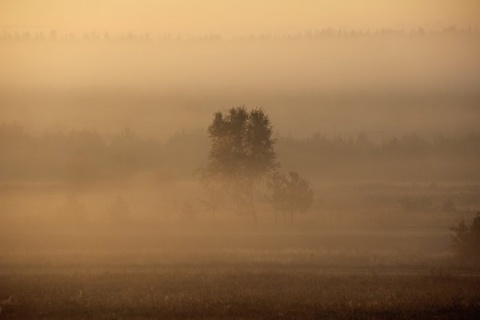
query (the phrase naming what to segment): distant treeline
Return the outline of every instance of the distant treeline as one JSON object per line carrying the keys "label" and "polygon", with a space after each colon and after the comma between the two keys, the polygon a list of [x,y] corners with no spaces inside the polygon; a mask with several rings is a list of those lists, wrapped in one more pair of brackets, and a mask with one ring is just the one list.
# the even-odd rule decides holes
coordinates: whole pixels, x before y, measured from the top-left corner
{"label": "distant treeline", "polygon": [[378,36],[439,36],[437,35],[477,36],[479,33],[477,29],[472,27],[459,27],[453,25],[437,29],[432,29],[428,30],[422,27],[411,29],[394,28],[366,29],[344,29],[326,28],[318,30],[310,30],[302,32],[277,34],[275,33],[264,33],[227,37],[219,33],[191,34],[173,34],[169,33],[158,35],[153,35],[147,32],[139,33],[120,33],[98,32],[94,31],[79,34],[70,32],[66,33],[61,33],[56,30],[42,31],[6,31],[0,32],[0,41],[24,41],[28,40],[45,41],[118,41],[145,42],[182,42],[203,41],[207,42],[216,41],[240,41],[285,40],[309,40],[322,39],[334,37],[343,38]]}
{"label": "distant treeline", "polygon": [[0,178],[3,182],[26,181],[57,181],[62,180],[73,184],[111,179],[124,178],[147,171],[159,173],[165,178],[177,177],[192,177],[193,168],[200,165],[206,158],[207,138],[199,134],[179,134],[172,137],[166,143],[162,143],[155,139],[139,137],[133,130],[126,129],[108,138],[101,136],[98,132],[85,130],[64,132],[60,131],[48,131],[38,135],[27,133],[22,126],[15,124],[0,124]]}
{"label": "distant treeline", "polygon": [[344,137],[337,135],[331,138],[316,133],[310,139],[297,139],[289,137],[278,138],[278,152],[283,160],[284,166],[304,168],[302,171],[314,178],[320,179],[404,180],[417,181],[456,180],[475,180],[480,178],[478,167],[480,160],[480,133],[475,133],[454,135],[438,134],[428,138],[415,134],[411,134],[374,141],[366,133],[361,133],[354,137]]}
{"label": "distant treeline", "polygon": [[[48,131],[37,135],[29,133],[19,124],[3,123],[0,127],[0,182],[4,183],[30,181],[63,181],[73,184],[127,178],[139,174],[153,174],[159,179],[191,179],[195,171],[206,163],[210,145],[206,132],[199,131],[178,133],[163,143],[154,138],[141,137],[131,130],[127,129],[108,137],[90,130],[70,131]],[[303,174],[318,182],[324,179],[399,179],[415,181],[466,180],[480,178],[478,167],[480,160],[480,133],[463,134],[455,136],[439,134],[432,138],[428,138],[413,134],[374,142],[365,132],[353,138],[339,136],[327,137],[318,133],[307,139],[298,139],[290,137],[278,137],[276,144],[276,149],[283,168],[291,171],[293,167]]]}

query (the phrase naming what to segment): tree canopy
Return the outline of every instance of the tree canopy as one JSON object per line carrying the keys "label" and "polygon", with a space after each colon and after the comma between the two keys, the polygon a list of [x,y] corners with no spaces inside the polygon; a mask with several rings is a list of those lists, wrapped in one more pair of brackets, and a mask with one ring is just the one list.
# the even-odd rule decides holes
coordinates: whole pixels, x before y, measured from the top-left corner
{"label": "tree canopy", "polygon": [[249,111],[244,107],[233,107],[225,114],[219,112],[215,113],[212,124],[208,127],[208,132],[211,142],[211,147],[208,164],[204,171],[204,180],[209,181],[216,180],[227,186],[240,212],[250,215],[256,219],[253,201],[255,183],[264,178],[271,171],[278,166],[274,149],[273,128],[269,119],[262,109],[258,108]]}
{"label": "tree canopy", "polygon": [[275,140],[272,138],[273,128],[269,119],[262,109],[254,109],[249,111],[244,107],[237,107],[229,109],[228,114],[216,113],[212,123],[208,128],[209,136],[211,140],[211,148],[207,170],[208,174],[228,179],[240,180],[241,179],[255,180],[263,177],[266,173],[275,168],[277,164],[275,160],[276,156],[274,149]]}

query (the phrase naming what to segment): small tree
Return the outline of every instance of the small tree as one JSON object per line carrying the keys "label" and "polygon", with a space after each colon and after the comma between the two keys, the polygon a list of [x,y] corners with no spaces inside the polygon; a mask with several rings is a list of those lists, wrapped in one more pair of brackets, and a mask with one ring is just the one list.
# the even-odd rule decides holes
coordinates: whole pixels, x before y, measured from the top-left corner
{"label": "small tree", "polygon": [[211,142],[211,148],[208,165],[203,171],[203,181],[220,181],[231,194],[239,212],[250,216],[256,221],[256,215],[254,205],[254,188],[256,183],[265,177],[267,173],[274,169],[277,165],[274,149],[273,129],[269,119],[262,109],[256,109],[249,111],[244,106],[229,109],[228,114],[215,113],[212,124],[207,128]]}
{"label": "small tree", "polygon": [[277,219],[278,212],[282,214],[285,220],[286,216],[289,215],[292,223],[295,214],[305,214],[313,203],[313,191],[308,181],[300,176],[297,172],[290,172],[288,177],[278,172],[275,172],[270,179],[267,186],[271,189],[271,195],[270,199],[275,212],[275,218]]}
{"label": "small tree", "polygon": [[458,225],[454,226],[450,228],[454,233],[453,238],[454,245],[456,250],[462,255],[467,258],[472,258],[476,259],[480,258],[480,211],[476,215],[469,226],[465,221],[461,220]]}

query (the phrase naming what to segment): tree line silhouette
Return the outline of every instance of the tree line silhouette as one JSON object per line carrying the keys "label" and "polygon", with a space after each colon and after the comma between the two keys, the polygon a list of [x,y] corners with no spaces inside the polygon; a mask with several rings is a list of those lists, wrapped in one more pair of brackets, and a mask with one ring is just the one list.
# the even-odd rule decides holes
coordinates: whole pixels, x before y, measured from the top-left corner
{"label": "tree line silhouette", "polygon": [[[112,135],[103,135],[94,130],[48,131],[37,134],[28,133],[21,125],[13,123],[0,123],[0,180],[5,182],[12,181],[44,181],[66,180],[76,183],[118,178],[127,178],[138,173],[149,171],[162,171],[177,179],[190,179],[194,170],[204,165],[208,158],[209,148],[208,136],[202,131],[185,131],[177,133],[164,143],[154,137],[142,137],[129,128]],[[355,137],[316,135],[303,139],[280,135],[276,140],[276,151],[286,169],[299,168],[303,174],[316,178],[340,175],[344,177],[355,177],[360,166],[365,165],[373,172],[379,174],[394,174],[393,168],[399,169],[398,176],[409,178],[417,174],[424,175],[431,174],[425,179],[466,179],[478,177],[478,165],[480,158],[480,133],[473,132],[468,134],[447,135],[439,134],[429,138],[415,134],[411,134],[385,139],[379,142],[362,132]]]}
{"label": "tree line silhouette", "polygon": [[320,29],[310,30],[299,32],[278,34],[274,33],[260,33],[228,37],[218,33],[188,34],[176,34],[168,33],[157,35],[153,35],[148,32],[129,32],[119,33],[101,32],[93,31],[80,33],[68,32],[61,33],[54,29],[47,31],[36,31],[30,30],[22,31],[18,30],[12,31],[3,30],[0,34],[0,41],[116,41],[139,42],[210,42],[233,41],[258,41],[281,40],[318,40],[328,38],[356,38],[360,37],[401,36],[478,36],[478,29],[471,26],[461,27],[454,25],[433,29],[426,29],[422,27],[409,29],[397,28],[357,29],[338,29],[329,27]]}

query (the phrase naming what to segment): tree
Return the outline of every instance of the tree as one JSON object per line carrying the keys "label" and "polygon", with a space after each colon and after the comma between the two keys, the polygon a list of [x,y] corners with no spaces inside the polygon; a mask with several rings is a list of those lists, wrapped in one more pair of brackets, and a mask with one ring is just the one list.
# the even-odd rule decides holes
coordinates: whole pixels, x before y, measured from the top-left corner
{"label": "tree", "polygon": [[453,238],[454,245],[456,250],[462,255],[467,258],[471,258],[476,259],[480,258],[480,211],[476,215],[469,226],[465,221],[461,220],[458,225],[454,226],[450,228],[454,233]]}
{"label": "tree", "polygon": [[256,221],[253,197],[255,184],[262,179],[272,170],[278,166],[274,149],[275,140],[272,138],[273,128],[269,119],[262,109],[257,108],[249,111],[244,107],[236,107],[230,109],[226,115],[220,112],[215,113],[212,124],[208,128],[208,132],[211,142],[211,149],[207,166],[203,172],[203,180],[209,182],[216,181],[222,183],[230,192],[240,212],[250,216]]}
{"label": "tree", "polygon": [[278,212],[282,214],[285,221],[287,215],[289,215],[292,223],[295,214],[302,214],[307,212],[313,202],[313,191],[308,181],[300,176],[297,172],[290,172],[288,177],[281,173],[276,172],[269,178],[268,186],[271,190],[270,200],[275,212],[275,219],[277,219]]}

